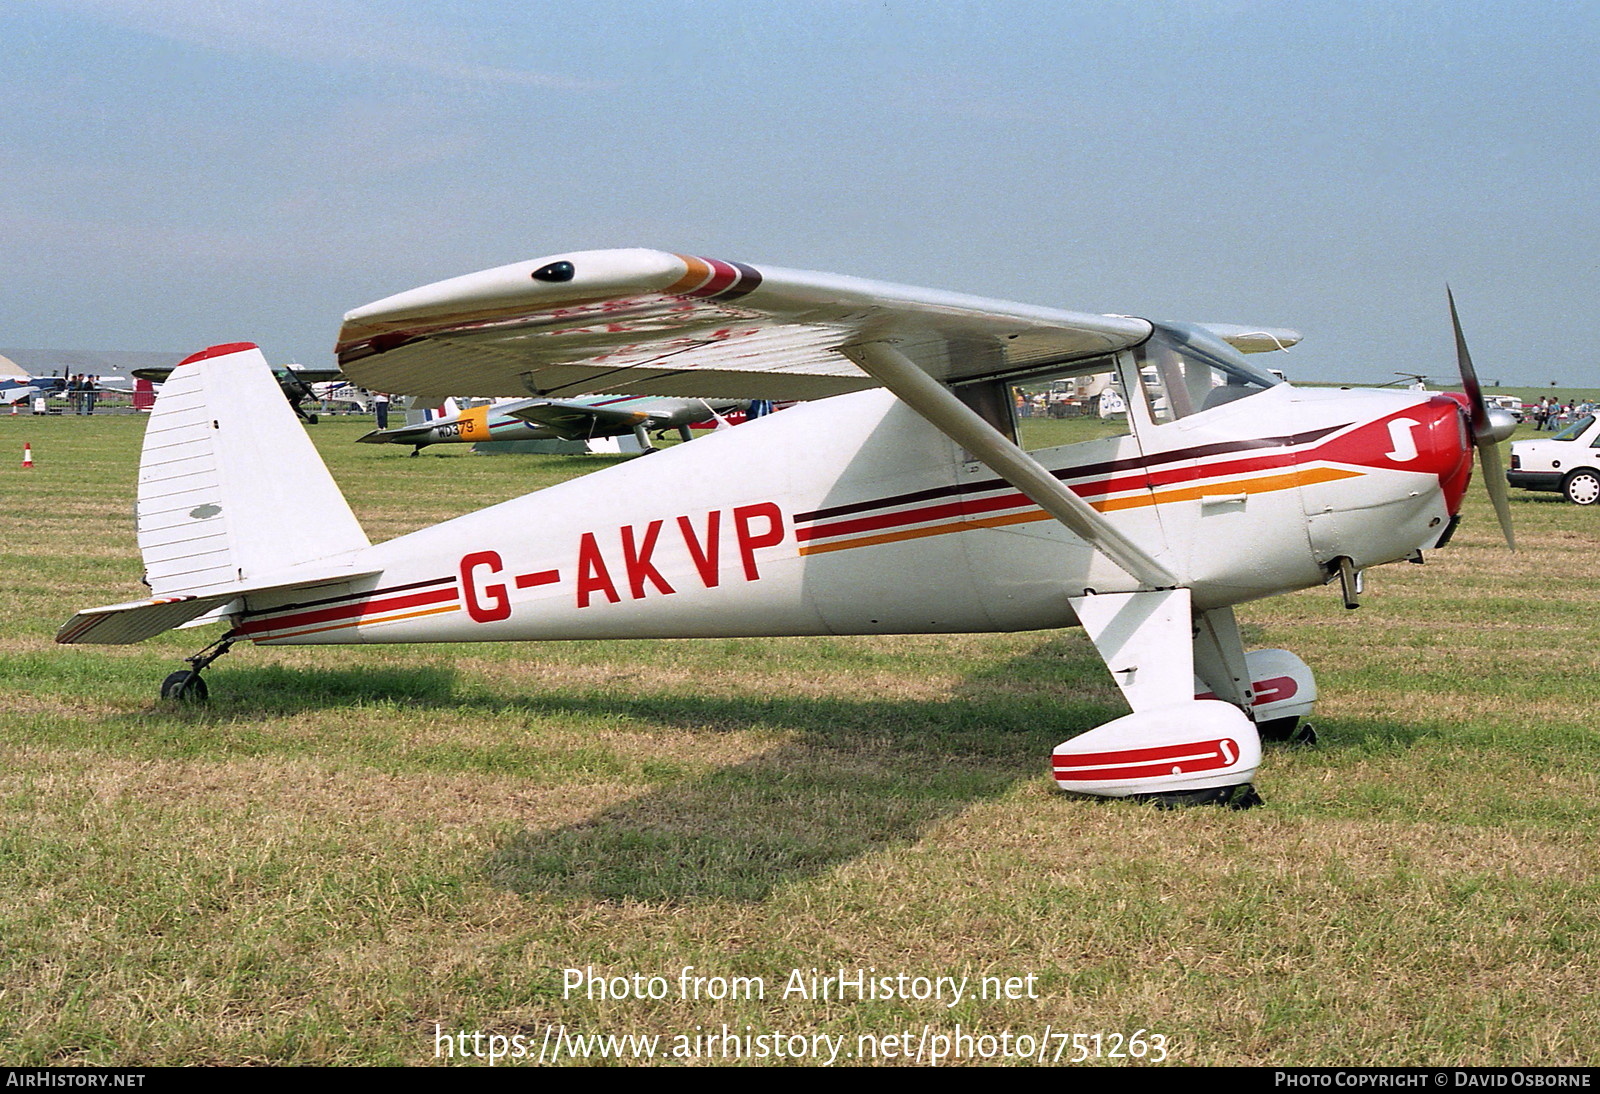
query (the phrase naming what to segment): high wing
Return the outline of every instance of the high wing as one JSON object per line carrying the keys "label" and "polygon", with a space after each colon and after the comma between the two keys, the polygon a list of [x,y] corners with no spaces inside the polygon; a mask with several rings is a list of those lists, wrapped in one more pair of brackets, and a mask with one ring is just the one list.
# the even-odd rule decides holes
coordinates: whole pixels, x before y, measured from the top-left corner
{"label": "high wing", "polygon": [[[1150,590],[1173,588],[1175,576],[958,398],[949,386],[963,381],[1016,376],[1098,357],[1143,342],[1155,329],[1144,319],[1072,312],[821,273],[755,266],[650,250],[581,251],[499,267],[401,293],[347,313],[336,350],[345,375],[365,387],[422,396],[573,396],[606,392],[706,398],[813,399],[881,385]],[[1287,344],[1295,339],[1239,328],[1235,335]]]}
{"label": "high wing", "polygon": [[401,293],[347,313],[336,350],[344,373],[361,386],[424,396],[564,396],[609,392],[712,398],[810,399],[878,386],[878,382],[842,354],[848,346],[886,339],[941,382],[1016,372],[1111,352],[1146,339],[1152,327],[1143,319],[1072,312],[822,273],[753,266],[650,250],[632,249],[564,254],[500,267]]}
{"label": "high wing", "polygon": [[[339,381],[344,379],[343,373],[337,369],[295,368],[286,369],[280,367],[274,370],[275,374],[283,373],[306,384]],[[131,375],[136,378],[148,380],[154,383],[165,383],[175,368],[163,366],[132,369]]]}

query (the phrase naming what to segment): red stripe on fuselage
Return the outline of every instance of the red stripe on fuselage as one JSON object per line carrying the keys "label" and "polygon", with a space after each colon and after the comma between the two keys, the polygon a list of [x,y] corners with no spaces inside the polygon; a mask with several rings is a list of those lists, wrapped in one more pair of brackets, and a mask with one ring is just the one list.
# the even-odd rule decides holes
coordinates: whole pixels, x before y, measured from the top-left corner
{"label": "red stripe on fuselage", "polygon": [[[1107,478],[1107,491],[1141,486],[1154,475],[1148,468],[1200,460],[1210,456],[1270,449],[1285,449],[1311,443],[1351,427],[1347,424],[1318,429],[1294,435],[1215,443],[1141,456],[1080,465],[1049,472],[1058,480],[1087,479],[1096,475],[1116,476],[1123,472],[1132,472],[1131,476]],[[999,478],[976,482],[955,484],[873,499],[830,506],[794,515],[797,522],[811,522],[885,509],[895,506],[944,498],[969,496],[1007,488],[1009,484]],[[1172,468],[1171,474],[1196,474],[1191,466]],[[1272,457],[1292,462],[1298,457],[1289,453],[1275,452]]]}
{"label": "red stripe on fuselage", "polygon": [[239,630],[248,635],[295,628],[317,623],[359,618],[380,613],[453,600],[460,595],[453,584],[449,587],[408,595],[344,605],[290,615],[268,620],[257,620],[244,624]]}
{"label": "red stripe on fuselage", "polygon": [[[1130,475],[1100,480],[1065,484],[1079,497],[1094,498],[1129,491],[1223,478],[1243,474],[1294,466],[1301,461],[1296,453],[1279,452],[1268,455],[1208,465],[1173,468],[1161,472]],[[883,529],[905,524],[987,513],[1034,503],[1017,490],[991,497],[979,499],[963,498],[936,505],[798,528],[795,536],[802,542],[822,537]],[[1058,478],[1066,478],[1073,470],[1055,473]]]}

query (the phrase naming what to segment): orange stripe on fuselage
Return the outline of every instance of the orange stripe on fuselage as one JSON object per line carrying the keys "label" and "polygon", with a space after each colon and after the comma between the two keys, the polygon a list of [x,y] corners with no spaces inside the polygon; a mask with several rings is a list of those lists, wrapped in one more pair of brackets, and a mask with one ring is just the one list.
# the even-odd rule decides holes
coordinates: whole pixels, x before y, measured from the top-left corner
{"label": "orange stripe on fuselage", "polygon": [[460,611],[459,603],[445,606],[374,619],[359,619],[330,626],[306,629],[284,633],[264,633],[249,636],[253,642],[262,643],[277,641],[345,629],[352,627],[372,626],[385,623],[444,613]]}
{"label": "orange stripe on fuselage", "polygon": [[[1089,502],[1090,506],[1100,512],[1118,511],[1234,493],[1250,494],[1273,492],[1294,487],[1363,476],[1363,472],[1337,468],[1321,467],[1294,471],[1286,474],[1218,482],[1164,491],[1156,495],[1145,494]],[[972,520],[965,520],[823,544],[801,545],[798,554],[805,555],[864,547],[979,529],[1002,527],[1052,519],[1049,514],[1038,508],[1031,508],[1025,512]]]}
{"label": "orange stripe on fuselage", "polygon": [[1274,492],[1280,490],[1362,476],[1364,472],[1335,468],[1324,467],[1298,470],[1279,475],[1217,482],[1207,482],[1199,485],[1161,491],[1152,497],[1127,497],[1090,503],[1095,509],[1104,512],[1199,499],[1210,496],[1238,493],[1248,494]]}
{"label": "orange stripe on fuselage", "polygon": [[803,555],[815,554],[882,544],[976,529],[1000,527],[1051,519],[1049,514],[1035,507],[1027,512],[925,527],[817,545],[801,546],[798,552]]}

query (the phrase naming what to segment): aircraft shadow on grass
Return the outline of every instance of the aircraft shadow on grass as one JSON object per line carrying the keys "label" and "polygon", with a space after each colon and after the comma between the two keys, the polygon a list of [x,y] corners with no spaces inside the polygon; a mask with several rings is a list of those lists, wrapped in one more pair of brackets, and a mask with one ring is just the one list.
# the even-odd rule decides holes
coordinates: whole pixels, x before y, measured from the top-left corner
{"label": "aircraft shadow on grass", "polygon": [[967,679],[948,699],[848,700],[799,696],[708,697],[599,695],[529,701],[543,712],[621,716],[691,729],[793,731],[797,736],[736,764],[657,787],[564,828],[516,833],[491,857],[486,867],[498,882],[513,891],[592,899],[679,903],[707,900],[764,901],[777,887],[811,877],[882,848],[912,843],[938,821],[1046,774],[1040,759],[1060,740],[1095,726],[1118,700],[1109,680],[1086,691],[1082,682],[1104,672],[1087,644],[1057,637],[1032,652]]}
{"label": "aircraft shadow on grass", "polygon": [[[891,745],[873,723],[949,720],[929,704],[797,704],[780,702],[761,720],[781,722],[785,708],[806,707],[802,719],[839,715],[835,731],[807,736],[703,777],[667,784],[605,810],[585,822],[552,831],[527,831],[510,837],[487,865],[497,881],[515,892],[668,903],[702,900],[762,901],[776,887],[817,874],[881,848],[915,841],[930,825],[978,801],[999,796],[1019,782],[1042,775],[1039,759],[1049,731],[1009,732],[1005,741],[960,748],[961,731],[935,730],[941,752],[915,757],[930,744],[925,735],[903,734]],[[1094,724],[1086,717],[1074,730]],[[703,712],[719,718],[725,710]]]}
{"label": "aircraft shadow on grass", "polygon": [[574,825],[513,833],[485,863],[487,873],[510,891],[596,899],[681,903],[708,900],[762,901],[778,886],[811,877],[880,848],[915,842],[932,824],[1047,773],[1042,759],[1054,745],[1105,720],[1120,702],[1090,644],[1077,635],[1054,635],[1034,650],[965,679],[948,699],[849,699],[787,695],[616,694],[571,689],[558,694],[495,695],[463,693],[457,672],[447,667],[309,669],[227,666],[226,700],[198,716],[248,721],[367,702],[527,715],[540,718],[625,719],[708,734],[753,731],[793,737],[737,764],[661,783]]}
{"label": "aircraft shadow on grass", "polygon": [[[559,897],[675,904],[714,900],[762,902],[778,887],[815,876],[879,849],[912,844],[935,823],[1047,773],[1041,759],[1060,741],[1102,723],[1120,702],[1087,641],[1061,633],[1033,650],[969,677],[948,698],[863,700],[802,696],[724,696],[582,692],[520,696],[462,694],[456,671],[443,667],[314,669],[229,667],[228,715],[249,718],[375,702],[544,717],[621,718],[708,734],[754,730],[795,736],[737,764],[662,783],[573,825],[511,834],[483,865],[487,874],[510,891]],[[1405,747],[1422,734],[1408,726],[1341,727],[1336,747]],[[1072,805],[1095,809],[1097,801],[1087,798]]]}
{"label": "aircraft shadow on grass", "polygon": [[[801,738],[700,778],[671,782],[619,803],[582,822],[554,830],[524,831],[507,839],[486,865],[491,876],[511,891],[565,897],[675,904],[706,900],[765,901],[775,888],[814,876],[877,850],[913,843],[938,822],[1048,774],[1040,759],[1059,741],[1090,729],[1106,718],[1106,702],[1057,705],[958,696],[941,702],[848,702],[803,699],[691,701],[676,707],[685,727],[748,718],[751,726],[830,725],[827,730],[806,729]],[[585,714],[610,713],[665,722],[656,700],[599,699],[539,706]],[[1387,723],[1340,745],[1403,751],[1421,734],[1404,726]],[[1071,808],[1106,808],[1107,799],[1062,799]]]}

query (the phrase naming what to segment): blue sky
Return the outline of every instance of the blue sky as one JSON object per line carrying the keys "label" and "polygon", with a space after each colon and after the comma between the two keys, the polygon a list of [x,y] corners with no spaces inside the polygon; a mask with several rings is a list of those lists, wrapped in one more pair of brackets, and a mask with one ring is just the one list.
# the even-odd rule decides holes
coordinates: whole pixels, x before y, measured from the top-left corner
{"label": "blue sky", "polygon": [[1380,381],[1403,369],[1447,377],[1454,369],[1443,284],[1453,284],[1481,376],[1510,383],[1600,386],[1600,355],[1585,342],[1600,325],[1600,3],[1275,3],[1228,0],[1164,3],[701,2],[469,3],[345,0],[16,0],[0,9],[8,65],[0,114],[0,346],[187,351],[220,341],[257,340],[274,360],[326,365],[341,313],[389,293],[488,266],[577,248],[646,246],[852,274],[1074,309],[1296,327],[1306,342],[1272,361],[1298,379]]}

